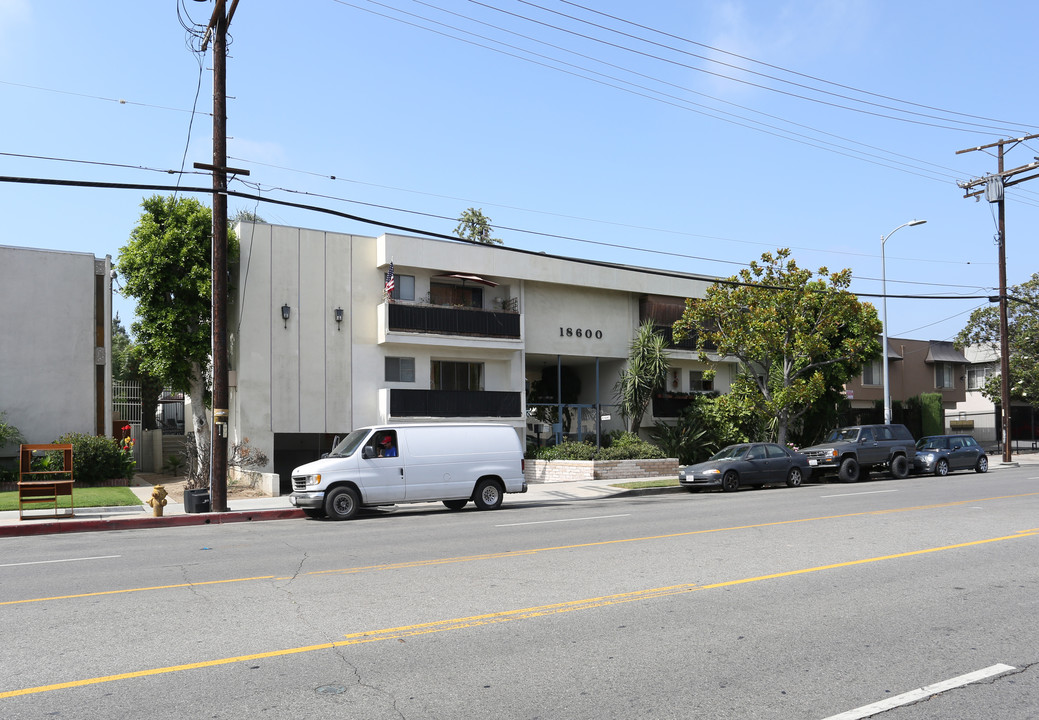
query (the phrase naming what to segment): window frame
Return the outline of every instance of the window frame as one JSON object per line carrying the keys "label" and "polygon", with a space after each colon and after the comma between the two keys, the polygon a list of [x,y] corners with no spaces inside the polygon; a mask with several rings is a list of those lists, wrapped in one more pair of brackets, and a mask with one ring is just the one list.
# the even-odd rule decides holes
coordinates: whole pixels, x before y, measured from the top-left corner
{"label": "window frame", "polygon": [[[416,380],[415,365],[415,357],[393,356],[386,356],[384,359],[384,382],[409,383],[414,383]],[[407,363],[401,361],[410,361],[410,379],[406,378],[407,373],[402,372],[403,367],[406,367]],[[396,365],[396,377],[391,377],[391,368]]]}

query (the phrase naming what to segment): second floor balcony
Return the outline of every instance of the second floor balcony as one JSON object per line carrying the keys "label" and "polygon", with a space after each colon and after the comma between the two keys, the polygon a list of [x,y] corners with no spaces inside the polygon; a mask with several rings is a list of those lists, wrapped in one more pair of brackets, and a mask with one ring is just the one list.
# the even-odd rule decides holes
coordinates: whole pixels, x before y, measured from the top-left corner
{"label": "second floor balcony", "polygon": [[522,342],[521,316],[518,312],[393,302],[380,305],[380,341],[390,341],[389,335],[394,335],[393,340],[405,340],[406,336],[428,336],[432,335],[459,336],[487,341],[493,344],[504,342],[505,348]]}

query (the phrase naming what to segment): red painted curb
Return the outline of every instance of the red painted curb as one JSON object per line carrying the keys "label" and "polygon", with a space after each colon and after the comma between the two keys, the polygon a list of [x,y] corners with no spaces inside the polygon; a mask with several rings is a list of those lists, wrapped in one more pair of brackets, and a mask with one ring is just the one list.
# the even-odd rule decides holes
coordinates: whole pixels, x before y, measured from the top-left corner
{"label": "red painted curb", "polygon": [[18,524],[0,525],[0,537],[31,536],[53,534],[150,528],[177,527],[257,521],[301,518],[305,517],[303,510],[292,508],[285,509],[189,514],[160,517],[147,516],[143,517],[78,520],[74,519],[41,522],[37,520],[22,521]]}

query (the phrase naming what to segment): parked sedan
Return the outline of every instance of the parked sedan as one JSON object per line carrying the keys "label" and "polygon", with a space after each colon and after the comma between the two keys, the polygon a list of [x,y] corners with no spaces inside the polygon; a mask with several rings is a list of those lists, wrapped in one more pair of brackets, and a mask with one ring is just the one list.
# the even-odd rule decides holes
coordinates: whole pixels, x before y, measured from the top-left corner
{"label": "parked sedan", "polygon": [[930,473],[940,476],[946,476],[950,471],[960,469],[973,469],[980,474],[988,470],[988,457],[984,450],[971,435],[942,435],[924,437],[917,441],[917,450],[914,461],[914,468],[917,472]]}
{"label": "parked sedan", "polygon": [[733,492],[743,485],[757,486],[784,483],[789,487],[796,487],[810,477],[810,470],[806,456],[789,450],[779,445],[770,443],[743,443],[726,447],[704,462],[679,468],[679,481],[682,486],[694,489],[719,487],[725,492]]}

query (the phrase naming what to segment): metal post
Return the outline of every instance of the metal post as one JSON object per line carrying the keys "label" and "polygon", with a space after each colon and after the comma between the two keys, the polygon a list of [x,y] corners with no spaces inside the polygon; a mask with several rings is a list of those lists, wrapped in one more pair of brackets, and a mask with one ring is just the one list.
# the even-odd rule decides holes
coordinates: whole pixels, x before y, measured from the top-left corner
{"label": "metal post", "polygon": [[882,262],[882,306],[883,310],[882,325],[882,369],[884,404],[884,424],[890,424],[892,420],[889,374],[888,343],[887,301],[886,286],[886,274],[885,251],[886,240],[903,227],[925,224],[927,220],[913,220],[899,226],[881,238]]}
{"label": "metal post", "polygon": [[227,342],[227,254],[226,105],[226,42],[227,20],[225,13],[225,0],[216,0],[213,28],[214,98],[213,129],[213,161],[212,313],[213,417],[211,441],[211,464],[210,489],[212,511],[225,513],[228,509],[226,497],[228,408],[229,404]]}
{"label": "metal post", "polygon": [[[998,245],[999,267],[999,321],[1001,353],[1000,357],[1003,446],[1003,463],[1012,463],[1011,436],[1010,369],[1009,364],[1009,342],[1006,273],[1005,212],[1004,194],[1002,192],[998,201],[998,225],[999,241]],[[998,172],[1001,179],[1004,171],[1004,147],[1001,143],[998,147]]]}

